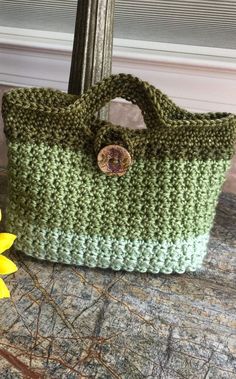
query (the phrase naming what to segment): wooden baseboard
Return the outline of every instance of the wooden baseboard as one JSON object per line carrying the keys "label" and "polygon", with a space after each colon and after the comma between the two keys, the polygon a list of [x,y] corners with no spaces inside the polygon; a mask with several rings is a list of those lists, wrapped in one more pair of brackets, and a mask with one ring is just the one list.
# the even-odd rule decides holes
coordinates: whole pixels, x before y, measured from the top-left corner
{"label": "wooden baseboard", "polygon": [[[176,103],[193,111],[224,111],[236,113],[236,51],[228,49],[221,49],[193,46],[167,44],[128,40],[114,39],[113,62],[113,73],[124,72],[134,74],[151,83],[170,96]],[[69,34],[0,27],[0,83],[5,85],[24,86],[41,86],[57,88],[66,91],[68,83],[73,36]]]}

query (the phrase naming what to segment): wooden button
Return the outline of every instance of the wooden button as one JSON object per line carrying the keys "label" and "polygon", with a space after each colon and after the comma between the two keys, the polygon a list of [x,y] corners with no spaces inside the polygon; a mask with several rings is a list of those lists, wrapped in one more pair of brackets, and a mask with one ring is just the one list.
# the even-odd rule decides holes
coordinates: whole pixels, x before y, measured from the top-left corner
{"label": "wooden button", "polygon": [[132,163],[132,160],[130,155],[128,151],[123,147],[119,145],[108,145],[101,149],[97,157],[98,166],[102,172],[110,176],[120,176],[124,175]]}

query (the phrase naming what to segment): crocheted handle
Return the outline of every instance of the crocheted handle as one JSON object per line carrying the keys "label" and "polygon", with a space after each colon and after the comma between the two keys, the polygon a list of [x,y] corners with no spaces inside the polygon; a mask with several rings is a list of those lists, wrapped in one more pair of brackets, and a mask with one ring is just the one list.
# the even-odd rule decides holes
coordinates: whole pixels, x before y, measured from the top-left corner
{"label": "crocheted handle", "polygon": [[98,111],[114,98],[119,97],[123,98],[139,106],[145,121],[147,127],[155,127],[157,123],[160,125],[162,117],[162,112],[159,100],[162,93],[153,86],[148,83],[141,80],[140,79],[129,74],[119,74],[117,75],[113,75],[105,79],[93,86],[76,101],[71,107],[72,108],[80,109],[80,119],[82,115],[84,123],[90,121]]}

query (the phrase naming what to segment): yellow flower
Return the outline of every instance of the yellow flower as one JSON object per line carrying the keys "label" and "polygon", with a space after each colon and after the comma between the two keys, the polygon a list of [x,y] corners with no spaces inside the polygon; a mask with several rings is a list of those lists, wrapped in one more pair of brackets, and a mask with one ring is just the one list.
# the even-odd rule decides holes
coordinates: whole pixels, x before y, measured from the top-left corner
{"label": "yellow flower", "polygon": [[[11,274],[17,271],[18,269],[16,265],[9,259],[4,256],[0,255],[0,275],[6,275]],[[0,254],[9,249],[12,245],[13,244],[16,237],[15,235],[8,233],[0,233]],[[2,298],[6,298],[10,297],[10,293],[7,287],[2,279],[0,277],[0,299]],[[2,217],[1,210],[0,211],[0,222]]]}

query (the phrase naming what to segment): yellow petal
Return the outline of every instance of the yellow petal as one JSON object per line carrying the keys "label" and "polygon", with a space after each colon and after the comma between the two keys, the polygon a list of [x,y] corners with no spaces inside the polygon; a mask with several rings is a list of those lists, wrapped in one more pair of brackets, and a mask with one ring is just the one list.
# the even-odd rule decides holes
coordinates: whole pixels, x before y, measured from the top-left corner
{"label": "yellow petal", "polygon": [[6,233],[0,233],[0,254],[6,250],[8,250],[12,245],[13,244],[16,237],[14,234]]}
{"label": "yellow petal", "polygon": [[17,271],[18,269],[14,262],[13,262],[5,256],[1,255],[0,258],[0,275],[6,275],[11,274]]}
{"label": "yellow petal", "polygon": [[10,292],[2,279],[0,277],[0,299],[3,298],[9,298],[10,296]]}

